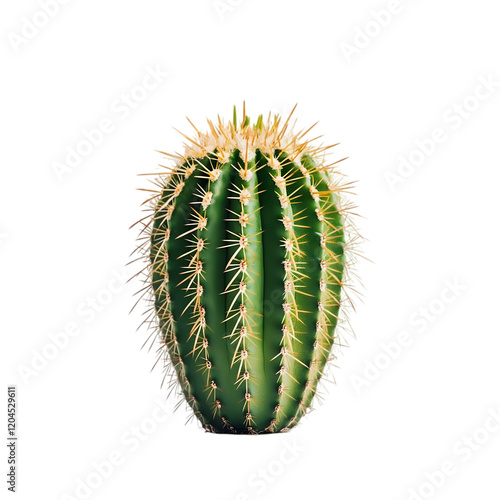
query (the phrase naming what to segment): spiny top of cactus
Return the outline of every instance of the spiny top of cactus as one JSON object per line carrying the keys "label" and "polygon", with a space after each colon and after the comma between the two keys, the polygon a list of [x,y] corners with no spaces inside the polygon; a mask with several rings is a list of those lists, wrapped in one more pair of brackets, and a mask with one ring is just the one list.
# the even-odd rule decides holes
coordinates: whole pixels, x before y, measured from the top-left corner
{"label": "spiny top of cactus", "polygon": [[[222,165],[226,163],[234,150],[238,150],[245,164],[245,168],[241,175],[243,180],[250,180],[244,177],[253,175],[247,168],[248,163],[254,160],[257,149],[268,157],[270,166],[275,170],[279,169],[280,164],[274,153],[277,150],[287,152],[288,161],[292,162],[305,155],[313,157],[319,169],[325,171],[331,171],[334,166],[347,158],[338,160],[330,164],[325,164],[327,151],[339,144],[319,146],[314,143],[320,137],[306,138],[308,133],[318,124],[316,123],[304,130],[294,134],[295,120],[292,124],[292,117],[297,106],[296,104],[285,121],[281,116],[269,113],[266,119],[261,114],[253,125],[246,113],[246,108],[243,104],[243,119],[238,122],[236,106],[233,110],[233,120],[225,122],[219,116],[216,123],[208,119],[209,132],[202,132],[187,118],[189,122],[196,132],[195,136],[191,137],[177,130],[187,141],[184,145],[184,154],[172,154],[159,151],[175,161],[175,173],[184,172],[187,178],[194,167],[182,168],[189,158],[202,158],[212,153]],[[307,169],[301,165],[301,170],[304,175],[308,174]],[[342,191],[348,189],[349,185],[342,185]]]}

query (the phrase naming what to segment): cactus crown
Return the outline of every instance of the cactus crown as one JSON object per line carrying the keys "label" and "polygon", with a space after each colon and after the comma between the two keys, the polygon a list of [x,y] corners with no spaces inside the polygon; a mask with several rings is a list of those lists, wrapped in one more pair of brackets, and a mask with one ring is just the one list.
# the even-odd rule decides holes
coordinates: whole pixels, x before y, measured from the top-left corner
{"label": "cactus crown", "polygon": [[348,226],[350,206],[342,197],[349,188],[335,169],[339,161],[328,163],[328,153],[333,146],[319,146],[305,137],[311,128],[294,134],[290,116],[284,121],[278,116],[264,120],[261,115],[253,126],[243,108],[243,120],[238,123],[235,108],[232,122],[208,121],[209,131],[203,134],[192,124],[197,134],[192,138],[186,137],[184,154],[163,153],[176,163],[154,180],[146,204],[150,214],[140,221],[139,250],[146,255],[147,265],[143,272],[152,304],[147,323],[153,327],[153,339],[159,339],[159,353],[175,386],[179,386],[187,402],[206,430],[213,432],[253,433],[286,431],[294,426],[310,407],[325,367],[339,338],[335,330],[346,295],[346,251],[358,237]]}

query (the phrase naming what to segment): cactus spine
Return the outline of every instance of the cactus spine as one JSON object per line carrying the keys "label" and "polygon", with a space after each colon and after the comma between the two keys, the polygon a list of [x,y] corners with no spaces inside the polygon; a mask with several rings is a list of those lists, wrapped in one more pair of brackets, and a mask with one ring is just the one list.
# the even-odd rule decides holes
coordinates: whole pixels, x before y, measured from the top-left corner
{"label": "cactus spine", "polygon": [[335,333],[345,278],[345,224],[347,207],[341,194],[347,187],[340,183],[334,164],[327,164],[326,154],[329,147],[315,146],[303,137],[309,131],[293,134],[289,118],[283,123],[279,117],[258,120],[253,126],[245,113],[239,125],[234,114],[233,123],[207,121],[210,131],[188,139],[183,155],[167,155],[176,162],[154,181],[156,188],[148,201],[153,214],[143,220],[142,247],[148,254],[147,278],[152,294],[154,321],[160,332],[160,353],[175,369],[176,379],[188,404],[207,431],[222,433],[259,433],[284,432],[294,427],[309,408],[337,337]]}

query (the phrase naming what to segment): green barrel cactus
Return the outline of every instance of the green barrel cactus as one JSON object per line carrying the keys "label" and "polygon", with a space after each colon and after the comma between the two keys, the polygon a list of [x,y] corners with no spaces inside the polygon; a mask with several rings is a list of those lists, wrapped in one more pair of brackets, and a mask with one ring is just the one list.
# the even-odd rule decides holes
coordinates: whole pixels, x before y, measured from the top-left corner
{"label": "green barrel cactus", "polygon": [[345,283],[346,207],[342,193],[346,188],[332,164],[326,164],[329,147],[317,146],[305,138],[307,132],[293,133],[289,117],[284,123],[280,117],[259,118],[253,125],[246,114],[238,124],[235,111],[232,123],[208,121],[209,133],[199,132],[185,144],[185,154],[168,155],[176,164],[158,176],[148,201],[153,214],[143,220],[143,247],[148,255],[147,278],[153,303],[154,322],[159,332],[160,354],[175,370],[175,380],[193,412],[208,432],[244,434],[284,432],[294,427],[310,407],[322,374],[338,339],[336,331]]}

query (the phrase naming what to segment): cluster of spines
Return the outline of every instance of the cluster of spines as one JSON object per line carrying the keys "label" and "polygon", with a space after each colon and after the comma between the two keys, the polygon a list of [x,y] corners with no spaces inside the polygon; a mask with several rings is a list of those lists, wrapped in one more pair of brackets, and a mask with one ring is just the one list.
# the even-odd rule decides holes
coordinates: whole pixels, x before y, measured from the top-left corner
{"label": "cluster of spines", "polygon": [[[246,117],[240,128],[232,124],[216,127],[210,122],[213,150],[202,146],[207,142],[198,131],[198,141],[189,139],[201,152],[188,147],[189,154],[163,180],[153,202],[154,216],[143,226],[151,241],[151,258],[148,269],[163,344],[167,349],[187,401],[207,430],[216,430],[200,410],[200,396],[212,399],[213,418],[219,418],[224,429],[241,432],[241,422],[232,422],[222,414],[223,405],[218,396],[219,387],[211,374],[214,366],[210,356],[210,346],[207,334],[206,306],[203,301],[206,242],[204,238],[209,220],[207,212],[213,200],[213,189],[224,168],[236,170],[237,174],[228,194],[230,201],[225,222],[235,230],[228,233],[233,237],[219,248],[228,247],[226,271],[231,277],[225,289],[227,309],[225,321],[232,326],[226,337],[233,347],[231,369],[236,366],[235,386],[245,386],[242,400],[243,424],[248,433],[254,432],[251,404],[252,353],[255,325],[247,312],[253,308],[247,285],[257,278],[250,276],[251,244],[259,245],[260,232],[251,229],[262,207],[258,205],[259,186],[255,173],[266,166],[272,181],[282,210],[281,219],[285,236],[282,241],[284,258],[282,262],[284,274],[280,350],[269,362],[276,361],[277,400],[272,417],[264,431],[273,432],[283,418],[289,423],[281,428],[283,432],[294,426],[309,407],[334,342],[333,328],[337,322],[341,298],[337,288],[343,286],[343,223],[347,212],[341,206],[340,193],[346,187],[333,184],[328,172],[331,166],[316,165],[311,157],[329,148],[310,148],[309,142],[299,143],[302,133],[284,141],[288,120],[280,130],[278,120],[264,128],[261,118],[252,129]],[[302,316],[311,312],[298,310],[296,295],[311,295],[300,285],[306,276],[301,245],[304,235],[296,235],[303,219],[302,211],[293,212],[292,207],[305,194],[292,187],[299,173],[307,182],[310,197],[316,205],[315,216],[321,228],[319,239],[321,276],[317,284],[320,292],[316,325],[308,365],[294,352],[304,335]],[[182,257],[186,263],[182,271],[183,279],[176,284],[190,300],[182,312],[192,318],[188,338],[189,351],[180,347],[176,336],[175,319],[171,305],[171,286],[168,270],[170,230],[169,222],[176,208],[176,201],[183,191],[187,180],[194,175],[197,185],[189,212],[188,230],[174,237],[190,240]],[[186,355],[199,360],[198,370],[204,372],[208,397],[198,394],[196,398],[183,365]],[[307,379],[299,381],[293,375],[289,363],[300,363],[308,369]],[[303,385],[299,402],[289,389],[294,385]],[[267,152],[255,147],[255,142],[265,143],[274,135]],[[277,148],[287,142],[288,149]],[[292,415],[287,408],[296,408]],[[221,148],[221,140],[227,143]]]}

